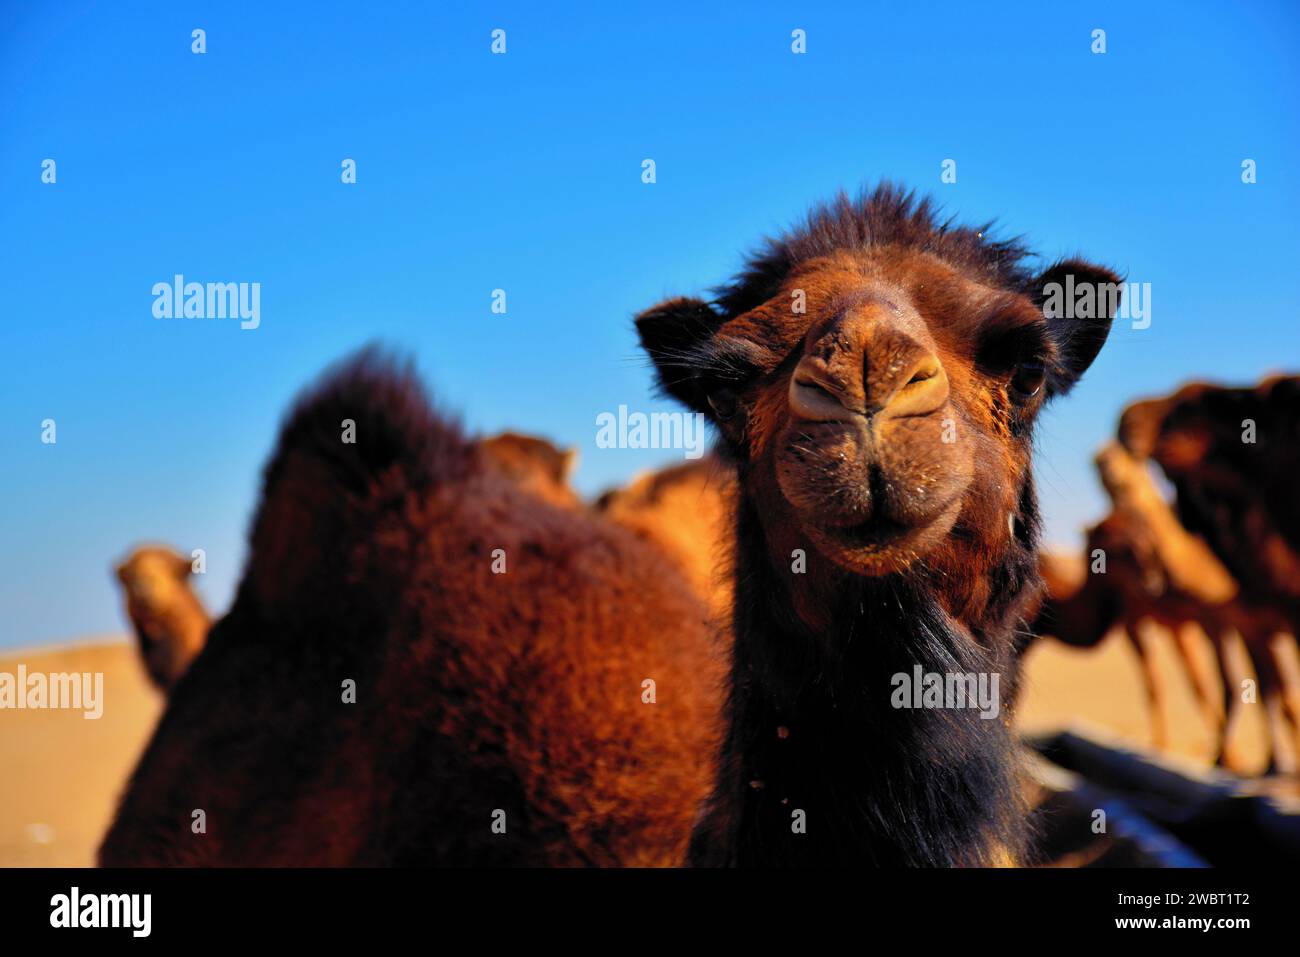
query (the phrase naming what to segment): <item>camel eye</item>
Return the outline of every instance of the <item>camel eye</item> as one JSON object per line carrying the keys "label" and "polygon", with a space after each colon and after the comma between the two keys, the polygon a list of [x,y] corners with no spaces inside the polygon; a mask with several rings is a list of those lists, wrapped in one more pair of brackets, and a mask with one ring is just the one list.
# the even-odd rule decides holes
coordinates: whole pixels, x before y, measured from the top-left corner
{"label": "camel eye", "polygon": [[738,399],[734,391],[723,387],[712,392],[708,396],[708,401],[719,421],[726,421],[734,417],[738,408]]}
{"label": "camel eye", "polygon": [[1045,379],[1045,366],[1039,361],[1023,361],[1016,366],[1011,379],[1011,388],[1018,399],[1028,399],[1038,394],[1042,387]]}

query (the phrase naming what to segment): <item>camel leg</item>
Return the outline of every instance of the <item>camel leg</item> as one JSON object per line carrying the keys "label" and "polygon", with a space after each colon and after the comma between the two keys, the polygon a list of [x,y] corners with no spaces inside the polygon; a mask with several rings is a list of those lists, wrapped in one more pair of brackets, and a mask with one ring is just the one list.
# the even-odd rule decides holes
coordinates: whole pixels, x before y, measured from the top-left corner
{"label": "camel leg", "polygon": [[1269,734],[1273,748],[1273,755],[1269,762],[1269,770],[1282,774],[1296,774],[1296,740],[1292,728],[1292,702],[1287,692],[1287,672],[1291,662],[1286,659],[1286,650],[1278,641],[1279,636],[1273,636],[1260,658],[1264,659],[1260,667],[1260,684],[1264,686],[1264,703],[1269,719]]}
{"label": "camel leg", "polygon": [[1151,741],[1155,750],[1162,751],[1167,748],[1168,738],[1163,706],[1165,695],[1164,681],[1157,668],[1153,634],[1149,622],[1143,621],[1130,624],[1124,629],[1140,661],[1148,701],[1151,729]]}
{"label": "camel leg", "polygon": [[1175,631],[1178,652],[1188,675],[1211,736],[1216,758],[1222,752],[1227,715],[1224,698],[1216,689],[1214,677],[1206,666],[1199,647],[1199,636],[1205,633],[1195,621],[1187,621],[1180,624]]}
{"label": "camel leg", "polygon": [[1246,773],[1246,765],[1239,747],[1235,747],[1231,737],[1240,719],[1242,703],[1243,683],[1249,676],[1243,666],[1248,654],[1240,635],[1233,629],[1213,635],[1213,643],[1221,674],[1225,720],[1218,753],[1215,763],[1239,774]]}
{"label": "camel leg", "polygon": [[1293,721],[1300,727],[1300,652],[1295,635],[1288,633],[1277,633],[1272,640],[1271,647],[1274,653],[1274,660],[1281,679],[1284,703]]}
{"label": "camel leg", "polygon": [[1280,688],[1273,685],[1263,690],[1272,756],[1267,769],[1267,773],[1286,774],[1295,774],[1297,769],[1295,746],[1285,712]]}
{"label": "camel leg", "polygon": [[1269,761],[1265,773],[1293,773],[1295,769],[1294,745],[1291,740],[1287,725],[1282,694],[1281,680],[1271,647],[1265,642],[1248,643],[1259,681],[1261,697],[1264,703],[1269,750]]}

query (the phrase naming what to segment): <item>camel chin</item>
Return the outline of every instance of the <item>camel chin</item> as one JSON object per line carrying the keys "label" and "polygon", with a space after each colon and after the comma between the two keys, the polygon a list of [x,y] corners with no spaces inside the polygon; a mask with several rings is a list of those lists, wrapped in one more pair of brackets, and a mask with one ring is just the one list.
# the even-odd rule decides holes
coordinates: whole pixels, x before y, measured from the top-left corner
{"label": "camel chin", "polygon": [[972,462],[967,449],[941,441],[952,417],[943,411],[896,421],[874,422],[862,415],[847,423],[813,423],[793,421],[786,430],[784,446],[776,462],[777,482],[798,523],[821,551],[843,570],[856,575],[879,576],[901,572],[941,545],[961,514],[963,497],[970,485]]}
{"label": "camel chin", "polygon": [[953,501],[928,520],[912,525],[901,525],[885,520],[868,520],[856,526],[829,528],[807,525],[807,533],[819,549],[844,571],[860,576],[875,577],[901,573],[942,545],[955,524],[961,510],[961,501]]}

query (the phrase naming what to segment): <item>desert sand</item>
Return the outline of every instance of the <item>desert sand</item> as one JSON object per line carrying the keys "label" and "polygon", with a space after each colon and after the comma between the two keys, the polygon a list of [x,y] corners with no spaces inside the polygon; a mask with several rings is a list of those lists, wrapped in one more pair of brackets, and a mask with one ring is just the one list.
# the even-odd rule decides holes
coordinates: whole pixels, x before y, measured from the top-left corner
{"label": "desert sand", "polygon": [[[30,672],[103,672],[105,704],[102,719],[86,720],[80,711],[0,710],[0,866],[91,866],[124,785],[162,710],[163,699],[148,682],[129,637],[97,638],[58,648],[13,652],[0,656],[0,669],[13,673],[22,662]],[[1150,726],[1136,657],[1121,636],[1113,635],[1095,650],[1076,650],[1049,640],[1040,641],[1028,654],[1018,720],[1023,731],[1041,732],[1078,724],[1097,726],[1140,746],[1150,746]],[[1159,663],[1171,689],[1168,719],[1171,753],[1203,765],[1208,762],[1211,740],[1169,639],[1158,646]],[[1250,705],[1234,736],[1239,747],[1262,765],[1263,705]]]}
{"label": "desert sand", "polygon": [[0,710],[0,866],[92,866],[99,840],[108,826],[121,792],[161,712],[164,700],[148,681],[131,638],[110,636],[54,648],[12,652],[0,657],[0,670],[15,673],[20,662],[31,672],[102,672],[105,676],[103,717],[89,721],[77,710]]}

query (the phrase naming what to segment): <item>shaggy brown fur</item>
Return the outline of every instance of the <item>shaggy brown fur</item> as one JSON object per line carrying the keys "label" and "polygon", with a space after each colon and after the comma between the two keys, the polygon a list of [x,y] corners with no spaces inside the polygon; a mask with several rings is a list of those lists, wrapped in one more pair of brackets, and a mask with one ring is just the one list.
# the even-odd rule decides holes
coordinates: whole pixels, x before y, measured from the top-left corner
{"label": "shaggy brown fur", "polygon": [[[432,412],[412,375],[368,354],[343,365],[297,405],[266,471],[262,500],[252,529],[250,558],[233,607],[178,687],[133,779],[99,856],[104,865],[181,864],[673,864],[684,859],[691,822],[713,775],[721,668],[704,607],[672,564],[633,535],[595,517],[547,504],[486,464],[455,427]],[[340,443],[340,422],[356,421],[356,444]],[[191,833],[192,810],[206,811],[207,833]],[[342,701],[347,681],[356,682],[355,705]],[[495,811],[504,811],[505,833],[493,833]],[[655,703],[647,703],[646,679],[656,682]],[[505,574],[492,573],[500,553],[507,561]]]}
{"label": "shaggy brown fur", "polygon": [[1046,320],[1042,304],[1053,282],[1115,283],[1114,274],[1081,261],[1060,262],[1034,278],[1023,266],[1024,248],[937,220],[930,206],[886,185],[854,203],[844,197],[813,212],[805,226],[770,244],[714,301],[674,298],[639,315],[636,325],[665,392],[713,419],[738,470],[734,638],[727,734],[717,786],[692,841],[692,860],[702,864],[777,865],[864,864],[942,865],[990,863],[1019,842],[1022,813],[1014,780],[1014,751],[1006,720],[984,720],[971,708],[903,710],[890,705],[895,675],[923,672],[999,674],[1005,699],[1013,682],[1014,635],[1036,594],[1038,517],[1031,473],[1032,425],[1045,400],[1067,392],[1095,357],[1107,336],[1111,318]]}
{"label": "shaggy brown fur", "polygon": [[115,571],[126,597],[126,611],[134,629],[145,668],[154,684],[163,691],[168,693],[202,648],[212,620],[188,582],[193,567],[190,560],[163,546],[146,546],[137,549]]}
{"label": "shaggy brown fur", "polygon": [[663,551],[683,570],[698,594],[706,600],[718,621],[724,621],[730,615],[732,586],[729,562],[730,535],[736,495],[734,467],[713,455],[641,476],[626,487],[605,492],[594,506],[604,517],[630,530]]}
{"label": "shaggy brown fur", "polygon": [[[140,643],[142,658],[152,680],[162,690],[167,691],[202,648],[212,621],[185,581],[190,572],[190,561],[164,548],[142,548],[115,570],[128,598],[128,612]],[[507,431],[471,442],[486,468],[495,469],[524,490],[552,504],[567,508],[584,508],[582,501],[568,483],[577,458],[574,449],[562,450],[543,438]]]}

